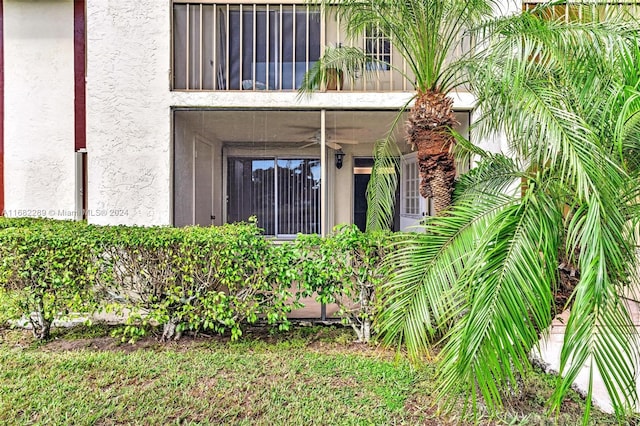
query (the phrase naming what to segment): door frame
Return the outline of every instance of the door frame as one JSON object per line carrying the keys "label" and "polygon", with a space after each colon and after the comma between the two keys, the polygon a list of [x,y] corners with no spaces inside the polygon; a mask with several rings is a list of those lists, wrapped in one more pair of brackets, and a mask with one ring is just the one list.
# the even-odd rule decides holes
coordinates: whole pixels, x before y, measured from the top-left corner
{"label": "door frame", "polygon": [[[362,156],[354,156],[352,162],[352,172],[351,170],[352,178],[351,211],[351,223],[355,223],[355,175],[356,177],[355,168],[373,168],[373,166],[356,166],[356,160],[361,159],[374,161],[374,157],[364,155]],[[401,219],[399,207],[400,203],[400,186],[398,185],[394,196],[396,208],[394,210],[392,222],[392,231],[400,231]],[[396,171],[397,179],[401,179],[400,171]],[[371,171],[369,171],[369,176],[371,176]],[[362,175],[367,173],[358,173]],[[365,199],[366,197],[366,191],[365,193]],[[367,210],[368,212],[368,205]]]}

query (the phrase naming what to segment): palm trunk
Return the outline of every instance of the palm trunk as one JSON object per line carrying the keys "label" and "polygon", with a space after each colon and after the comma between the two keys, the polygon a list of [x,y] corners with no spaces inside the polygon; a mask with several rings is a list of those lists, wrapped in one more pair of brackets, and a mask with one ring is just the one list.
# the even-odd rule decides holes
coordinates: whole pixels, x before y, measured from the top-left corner
{"label": "palm trunk", "polygon": [[427,91],[419,92],[415,103],[410,112],[407,124],[408,143],[417,148],[421,182],[420,183],[420,194],[425,198],[433,198],[436,215],[451,204],[451,198],[456,172],[453,157],[449,151],[455,140],[448,129],[457,124],[453,110],[453,100],[442,93],[435,91]]}

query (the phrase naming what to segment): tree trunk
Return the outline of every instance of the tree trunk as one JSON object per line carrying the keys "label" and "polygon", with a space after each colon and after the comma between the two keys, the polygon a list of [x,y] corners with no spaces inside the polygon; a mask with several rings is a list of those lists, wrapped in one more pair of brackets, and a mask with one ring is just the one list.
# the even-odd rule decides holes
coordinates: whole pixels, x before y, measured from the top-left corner
{"label": "tree trunk", "polygon": [[[558,281],[557,286],[554,290],[555,311],[551,314],[555,315],[559,315],[565,310],[570,308],[572,304],[574,291],[579,282],[580,272],[577,265],[573,264],[564,253],[560,253],[558,269]],[[577,264],[577,257],[575,261]]]}
{"label": "tree trunk", "polygon": [[180,320],[175,317],[171,317],[168,323],[164,324],[163,329],[163,333],[160,340],[163,342],[167,342],[172,340],[176,340],[176,341],[180,339],[182,334],[178,329],[178,325],[180,324]]}
{"label": "tree trunk", "polygon": [[35,338],[39,340],[47,340],[50,336],[51,325],[52,321],[46,318],[44,308],[44,303],[41,297],[38,297],[36,305],[36,311],[29,316],[29,318],[32,328],[32,332]]}
{"label": "tree trunk", "polygon": [[436,215],[450,205],[456,171],[453,157],[450,152],[454,139],[449,129],[457,124],[453,110],[453,100],[442,93],[435,91],[419,92],[414,105],[410,111],[407,125],[408,143],[417,148],[421,182],[420,183],[420,194],[425,198],[433,198]]}

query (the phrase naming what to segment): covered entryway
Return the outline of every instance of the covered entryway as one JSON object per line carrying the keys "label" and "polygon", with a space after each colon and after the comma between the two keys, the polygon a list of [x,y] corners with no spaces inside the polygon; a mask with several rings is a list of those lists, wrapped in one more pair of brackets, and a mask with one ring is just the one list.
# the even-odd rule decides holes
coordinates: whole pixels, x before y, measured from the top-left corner
{"label": "covered entryway", "polygon": [[[371,168],[374,143],[388,132],[395,116],[396,111],[199,109],[175,109],[174,114],[174,222],[175,226],[219,224],[245,220],[254,215],[266,234],[282,239],[292,238],[299,233],[327,233],[337,224],[361,220],[366,214],[365,194],[368,176],[363,174],[355,180],[353,172],[363,160]],[[338,167],[338,153],[343,154],[341,167]],[[409,149],[401,141],[401,149]],[[400,128],[398,138],[403,136]]]}
{"label": "covered entryway", "polygon": [[[373,148],[376,141],[385,137],[396,115],[397,111],[343,110],[195,109],[175,109],[174,114],[174,222],[175,226],[220,224],[245,220],[254,215],[266,234],[282,239],[292,238],[299,233],[328,233],[336,224],[355,223],[364,230],[366,214],[366,189],[371,172]],[[429,212],[428,203],[417,195],[418,169],[408,146],[404,142],[404,126],[400,126],[394,136],[404,157],[401,163],[394,230],[407,230]],[[457,113],[460,133],[467,134],[469,113]],[[337,154],[344,154],[339,162]]]}
{"label": "covered entryway", "polygon": [[[294,238],[299,233],[327,234],[336,224],[354,223],[364,230],[367,212],[366,191],[373,164],[372,154],[375,142],[386,135],[396,115],[396,111],[201,109],[180,109],[174,111],[174,160],[173,165],[174,187],[174,222],[175,226],[221,224],[256,217],[265,234],[283,240]],[[413,169],[415,176],[409,176],[412,168],[405,168],[402,161],[396,204],[398,205],[394,229],[401,230],[402,206],[409,206],[405,199],[411,195],[403,185],[412,179],[417,180],[417,168]],[[330,318],[338,308],[334,306],[321,306],[313,297],[303,301],[307,308],[290,313],[292,318]],[[396,131],[399,148],[410,156],[410,147],[403,142],[404,127]]]}

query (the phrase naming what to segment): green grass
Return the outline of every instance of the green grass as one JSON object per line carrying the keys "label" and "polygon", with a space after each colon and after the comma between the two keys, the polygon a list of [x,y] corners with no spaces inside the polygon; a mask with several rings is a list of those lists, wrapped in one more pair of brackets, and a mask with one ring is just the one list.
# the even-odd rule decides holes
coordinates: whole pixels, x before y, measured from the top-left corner
{"label": "green grass", "polygon": [[[401,357],[380,349],[351,344],[347,330],[327,328],[303,328],[284,336],[247,336],[237,343],[230,343],[223,339],[191,339],[175,344],[160,345],[149,338],[134,345],[120,344],[113,338],[96,336],[110,331],[103,327],[83,331],[69,331],[46,344],[33,344],[23,332],[0,330],[0,424],[154,424],[205,424],[288,425],[449,424],[459,420],[459,413],[439,416],[433,402],[435,369],[430,365],[417,370]],[[519,404],[493,420],[481,419],[480,424],[552,424],[543,416],[544,393],[551,393],[550,383],[542,375],[534,374],[527,387],[535,390],[535,397],[528,397],[528,405]],[[580,402],[568,401],[568,411],[560,419],[560,423],[576,425],[581,414]],[[594,419],[595,424],[612,423],[612,418],[599,414]]]}

